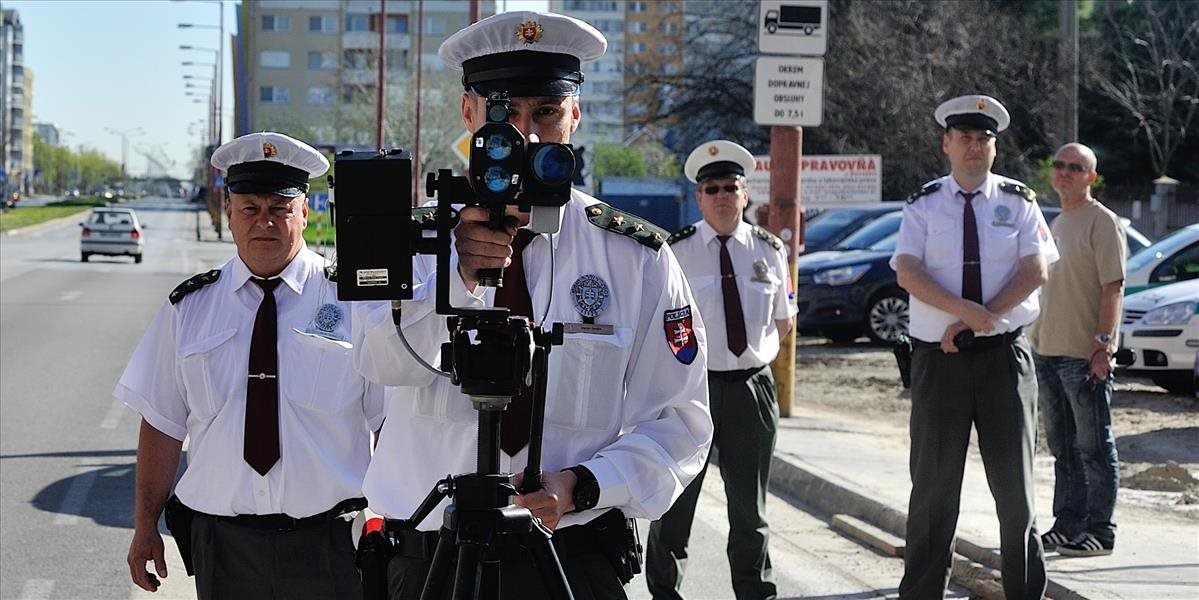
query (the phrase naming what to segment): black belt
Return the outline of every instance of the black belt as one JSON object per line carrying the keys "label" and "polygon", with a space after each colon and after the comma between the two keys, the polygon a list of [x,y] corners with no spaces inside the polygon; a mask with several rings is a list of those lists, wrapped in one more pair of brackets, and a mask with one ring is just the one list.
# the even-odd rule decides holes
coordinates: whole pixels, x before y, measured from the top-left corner
{"label": "black belt", "polygon": [[743,382],[755,375],[767,366],[761,366],[747,369],[728,371],[716,371],[708,370],[708,377],[723,382]]}
{"label": "black belt", "polygon": [[[611,510],[587,523],[555,530],[552,538],[558,558],[574,557],[602,551],[600,532],[608,528],[624,528],[624,516],[620,510]],[[387,520],[387,530],[396,542],[396,554],[407,558],[431,561],[440,538],[440,531],[419,531],[404,529],[393,529],[394,520]],[[519,538],[511,537],[512,543],[494,548],[502,559],[528,559],[530,555],[527,550],[517,542]]]}
{"label": "black belt", "polygon": [[[1005,345],[1009,345],[1022,335],[1024,329],[1020,327],[1012,331],[1000,334],[990,336],[974,337],[970,347],[962,350],[964,352],[970,352],[978,350],[995,348]],[[935,348],[940,349],[941,345],[940,342],[928,342],[914,338],[912,338],[913,348]]]}
{"label": "black belt", "polygon": [[217,521],[234,524],[238,526],[261,531],[285,532],[314,527],[349,513],[361,510],[367,506],[366,498],[354,498],[341,501],[330,510],[307,517],[298,518],[283,514],[276,514],[258,515],[246,514],[231,516],[211,515],[197,511],[197,515],[207,516]]}

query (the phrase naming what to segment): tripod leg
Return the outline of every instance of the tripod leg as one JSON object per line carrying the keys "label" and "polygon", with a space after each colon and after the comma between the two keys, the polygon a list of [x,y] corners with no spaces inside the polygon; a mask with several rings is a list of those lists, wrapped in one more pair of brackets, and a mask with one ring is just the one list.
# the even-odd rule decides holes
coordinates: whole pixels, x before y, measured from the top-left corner
{"label": "tripod leg", "polygon": [[531,532],[521,535],[532,556],[548,595],[554,600],[574,600],[566,575],[552,543],[552,537],[550,533],[539,525],[535,525]]}
{"label": "tripod leg", "polygon": [[481,555],[481,547],[471,544],[464,544],[458,547],[458,562],[453,587],[453,600],[474,600],[479,581],[479,571]]}
{"label": "tripod leg", "polygon": [[456,550],[453,531],[443,528],[440,532],[439,540],[420,596],[421,600],[440,600],[443,596],[443,587],[449,572],[452,553]]}

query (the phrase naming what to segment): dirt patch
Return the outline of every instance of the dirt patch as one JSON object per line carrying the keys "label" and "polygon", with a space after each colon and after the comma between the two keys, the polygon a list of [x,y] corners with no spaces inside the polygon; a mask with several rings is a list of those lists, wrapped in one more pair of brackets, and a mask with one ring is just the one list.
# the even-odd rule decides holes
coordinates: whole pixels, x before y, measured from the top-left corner
{"label": "dirt patch", "polygon": [[[1181,504],[1199,504],[1199,482],[1194,476],[1199,470],[1199,400],[1171,395],[1147,380],[1118,378],[1112,402],[1112,416],[1121,466],[1121,487],[1162,492],[1182,492]],[[831,344],[822,338],[801,338],[797,347],[797,401],[835,411],[848,419],[863,421],[884,421],[899,428],[905,436],[910,409],[910,394],[902,387],[895,359],[890,350],[866,344]],[[1042,427],[1038,423],[1038,454],[1049,456]]]}

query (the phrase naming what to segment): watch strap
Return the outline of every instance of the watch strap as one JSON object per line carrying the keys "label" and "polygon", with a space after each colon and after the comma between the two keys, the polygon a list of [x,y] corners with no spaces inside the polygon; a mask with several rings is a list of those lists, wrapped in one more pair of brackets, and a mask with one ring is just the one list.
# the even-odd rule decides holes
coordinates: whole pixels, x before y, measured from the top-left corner
{"label": "watch strap", "polygon": [[576,482],[572,496],[572,501],[575,506],[574,512],[592,509],[598,504],[599,496],[598,481],[592,472],[581,464],[566,469],[576,474]]}

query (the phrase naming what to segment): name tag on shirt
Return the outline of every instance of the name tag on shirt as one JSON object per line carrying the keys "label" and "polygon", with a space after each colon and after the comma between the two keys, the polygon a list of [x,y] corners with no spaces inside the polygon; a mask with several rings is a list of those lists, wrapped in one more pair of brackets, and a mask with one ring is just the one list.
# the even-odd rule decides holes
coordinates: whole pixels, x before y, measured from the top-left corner
{"label": "name tag on shirt", "polygon": [[575,334],[580,333],[602,335],[614,335],[614,326],[610,324],[578,323],[564,323],[563,325],[565,334]]}

